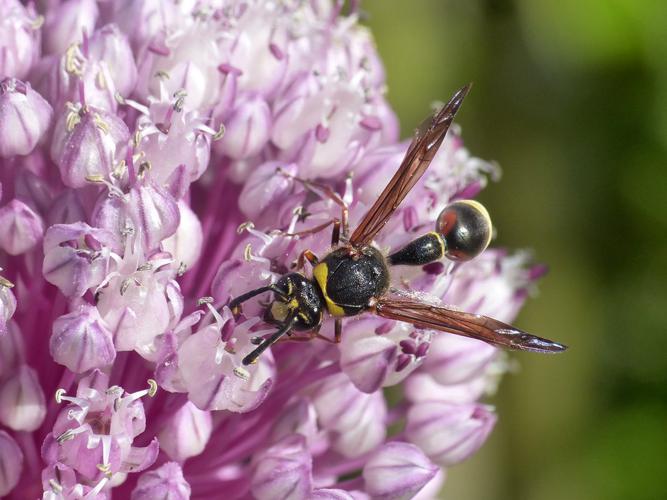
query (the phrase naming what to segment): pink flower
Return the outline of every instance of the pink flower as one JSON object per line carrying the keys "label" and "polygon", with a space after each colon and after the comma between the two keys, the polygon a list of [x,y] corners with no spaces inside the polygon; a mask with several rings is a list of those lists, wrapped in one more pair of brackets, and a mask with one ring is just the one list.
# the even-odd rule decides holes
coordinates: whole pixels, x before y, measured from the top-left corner
{"label": "pink flower", "polygon": [[35,11],[34,7],[22,5],[18,0],[6,0],[0,7],[0,14],[3,20],[0,30],[0,44],[3,48],[3,55],[0,59],[0,75],[24,79],[27,75],[31,67],[39,58],[40,48],[40,30],[43,20]]}
{"label": "pink flower", "polygon": [[408,438],[417,445],[432,459],[439,464],[449,466],[460,462],[468,458],[481,447],[495,424],[496,417],[491,408],[477,404],[467,404],[449,403],[436,401],[430,402],[416,403],[408,412],[407,416],[406,433]]}
{"label": "pink flower", "polygon": [[155,498],[159,498],[167,500],[185,500],[190,499],[191,489],[184,477],[181,467],[176,462],[168,462],[158,468],[144,473],[140,478],[136,487],[132,492],[131,500],[150,500]]}
{"label": "pink flower", "polygon": [[0,157],[7,158],[17,155],[27,155],[33,150],[46,131],[50,124],[53,111],[48,102],[28,84],[13,78],[4,78],[0,83]]}
{"label": "pink flower", "polygon": [[97,308],[87,305],[83,305],[77,310],[60,317],[54,321],[50,345],[51,355],[56,362],[64,365],[74,373],[84,373],[95,368],[104,368],[112,363],[117,355],[113,345],[111,333],[100,316]]}
{"label": "pink flower", "polygon": [[14,295],[11,290],[13,284],[1,276],[0,277],[0,338],[7,332],[7,322],[13,315],[16,309],[16,300]]}
{"label": "pink flower", "polygon": [[5,495],[12,491],[18,482],[23,468],[23,454],[21,449],[8,433],[0,430],[0,495]]}
{"label": "pink flower", "polygon": [[[0,281],[0,495],[9,498],[41,497],[48,500],[130,498],[272,498],[341,500],[431,498],[444,480],[444,470],[479,450],[495,423],[495,413],[479,400],[493,390],[507,363],[495,348],[474,340],[457,338],[369,314],[344,322],[341,344],[309,337],[335,338],[334,319],[325,313],[318,331],[296,331],[274,343],[279,322],[294,310],[294,303],[275,303],[290,287],[303,286],[317,294],[307,250],[323,259],[330,251],[333,222],[348,205],[350,226],[354,229],[397,169],[409,145],[398,141],[398,120],[385,98],[386,77],[369,31],[359,25],[355,2],[344,10],[341,2],[194,2],[147,0],[37,2],[35,7],[7,0],[0,7],[0,164],[0,259],[4,267]],[[405,295],[511,321],[543,269],[530,266],[526,255],[491,249],[469,263],[437,262],[423,266],[392,266],[392,286]],[[497,166],[469,154],[455,125],[427,170],[373,242],[383,256],[434,228],[442,209],[454,200],[473,197],[500,173]],[[399,385],[402,400],[390,406],[382,390]],[[297,285],[283,276],[303,272]],[[249,299],[240,306],[230,301],[241,296]],[[389,435],[388,427],[398,427],[399,437]]]}
{"label": "pink flower", "polygon": [[432,464],[418,447],[408,443],[392,442],[383,445],[369,460],[364,467],[363,474],[367,490],[373,498],[392,499],[406,499],[413,498],[417,492],[435,476],[439,469],[436,465]]}
{"label": "pink flower", "polygon": [[54,135],[51,147],[51,158],[59,167],[63,183],[72,188],[80,188],[91,182],[97,182],[108,178],[122,157],[124,147],[129,137],[129,131],[126,125],[117,115],[81,103],[73,104],[69,103],[66,112],[61,112],[54,129]]}

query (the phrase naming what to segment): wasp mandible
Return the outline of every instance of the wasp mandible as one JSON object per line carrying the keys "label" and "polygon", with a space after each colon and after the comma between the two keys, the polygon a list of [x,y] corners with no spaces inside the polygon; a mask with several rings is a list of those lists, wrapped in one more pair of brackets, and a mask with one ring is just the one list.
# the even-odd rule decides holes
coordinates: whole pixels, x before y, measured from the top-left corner
{"label": "wasp mandible", "polygon": [[[457,91],[445,106],[433,115],[415,135],[396,173],[350,236],[348,224],[348,207],[328,186],[319,186],[330,198],[341,206],[342,216],[333,223],[332,251],[321,260],[308,250],[301,255],[313,265],[312,279],[300,272],[287,273],[274,283],[238,296],[228,306],[235,312],[245,300],[266,292],[273,292],[274,298],[267,312],[279,328],[267,338],[259,340],[259,345],[242,360],[244,366],[254,363],[265,350],[291,331],[309,331],[317,336],[326,314],[335,318],[335,342],[340,342],[343,318],[367,312],[386,318],[410,323],[418,328],[437,330],[481,340],[497,347],[544,353],[563,352],[567,347],[559,343],[532,335],[490,317],[460,311],[440,305],[435,305],[409,297],[394,296],[390,293],[390,267],[398,265],[424,265],[445,258],[455,261],[467,261],[479,255],[490,243],[492,228],[489,214],[481,204],[472,200],[459,200],[447,205],[437,218],[435,230],[413,240],[401,249],[386,256],[373,246],[374,238],[425,172],[443,141],[471,85],[469,84]],[[315,186],[315,182],[299,179],[305,184]]]}

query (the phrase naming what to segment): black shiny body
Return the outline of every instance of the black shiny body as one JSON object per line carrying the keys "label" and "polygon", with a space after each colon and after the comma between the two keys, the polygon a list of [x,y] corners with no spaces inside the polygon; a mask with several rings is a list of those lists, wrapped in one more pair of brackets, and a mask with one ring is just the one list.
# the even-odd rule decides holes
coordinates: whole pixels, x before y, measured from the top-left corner
{"label": "black shiny body", "polygon": [[[283,317],[272,319],[282,322],[289,313],[293,312],[295,317],[292,329],[299,331],[312,330],[321,324],[325,307],[325,302],[321,291],[315,280],[310,280],[300,273],[290,273],[280,278],[275,284],[276,289],[276,304],[282,304]],[[271,313],[275,314],[276,307],[272,307]]]}
{"label": "black shiny body", "polygon": [[[378,250],[370,246],[366,246],[360,249],[354,249],[344,246],[328,254],[314,269],[314,277],[322,289],[323,294],[327,301],[329,312],[335,315],[353,316],[366,310],[373,298],[381,297],[389,287],[390,277],[385,258]],[[323,274],[326,270],[326,281],[323,280]],[[338,311],[335,306],[339,307],[342,311]]]}
{"label": "black shiny body", "polygon": [[445,253],[445,245],[441,236],[434,232],[430,232],[412,241],[400,250],[392,254],[388,258],[388,262],[392,265],[424,265],[442,259]]}

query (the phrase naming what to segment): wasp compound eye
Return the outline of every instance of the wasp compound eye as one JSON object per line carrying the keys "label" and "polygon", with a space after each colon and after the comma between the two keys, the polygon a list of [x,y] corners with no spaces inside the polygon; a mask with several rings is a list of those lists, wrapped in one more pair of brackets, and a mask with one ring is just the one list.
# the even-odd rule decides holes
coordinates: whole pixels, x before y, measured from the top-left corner
{"label": "wasp compound eye", "polygon": [[436,231],[443,236],[446,244],[446,250],[445,255],[448,259],[456,261],[464,261],[471,260],[482,252],[488,245],[491,239],[492,227],[490,216],[484,206],[473,200],[461,200],[448,204],[439,215],[436,222]]}

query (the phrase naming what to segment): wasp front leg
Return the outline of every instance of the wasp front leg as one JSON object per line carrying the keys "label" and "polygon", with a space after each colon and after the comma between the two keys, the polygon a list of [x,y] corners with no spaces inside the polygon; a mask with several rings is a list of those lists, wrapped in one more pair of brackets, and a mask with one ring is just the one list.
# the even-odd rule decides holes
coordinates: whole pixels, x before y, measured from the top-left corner
{"label": "wasp front leg", "polygon": [[337,318],[335,319],[334,328],[334,336],[335,340],[334,343],[338,344],[341,342],[342,334],[342,318]]}

